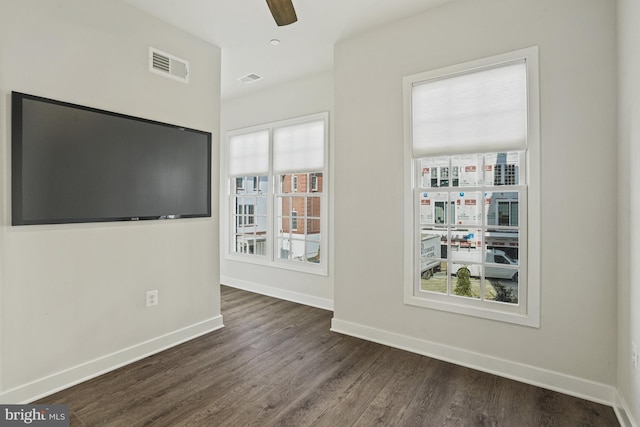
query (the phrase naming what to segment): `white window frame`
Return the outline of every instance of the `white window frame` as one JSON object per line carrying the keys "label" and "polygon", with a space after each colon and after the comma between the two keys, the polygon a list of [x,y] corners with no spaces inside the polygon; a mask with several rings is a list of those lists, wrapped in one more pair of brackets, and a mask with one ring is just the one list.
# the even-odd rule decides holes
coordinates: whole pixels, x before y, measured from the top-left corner
{"label": "white window frame", "polygon": [[[540,327],[540,154],[539,84],[538,69],[538,48],[536,46],[408,76],[403,79],[404,109],[405,160],[404,235],[404,300],[405,304],[533,327]],[[416,228],[420,226],[418,209],[415,204],[415,189],[417,185],[416,161],[413,152],[412,129],[412,89],[414,84],[436,79],[443,79],[500,65],[525,59],[527,80],[527,122],[526,149],[524,157],[526,193],[519,206],[527,222],[521,241],[526,245],[524,252],[527,258],[520,261],[524,263],[526,274],[526,285],[519,301],[523,301],[521,309],[515,310],[506,304],[478,304],[475,299],[449,296],[417,291],[416,282],[420,278],[419,253]],[[495,186],[489,191],[504,191],[505,186]],[[444,187],[442,191],[450,191],[452,187]]]}
{"label": "white window frame", "polygon": [[[322,251],[323,255],[318,263],[311,263],[279,258],[278,253],[278,229],[277,197],[282,195],[279,191],[278,177],[283,173],[274,172],[273,163],[273,135],[275,129],[323,120],[324,126],[324,137],[323,168],[308,171],[286,172],[297,178],[296,173],[322,173],[323,179],[323,187],[322,192],[314,192],[313,197],[320,197],[320,248],[328,248],[329,242],[328,194],[329,164],[329,112],[324,112],[304,116],[230,131],[226,133],[224,173],[227,178],[226,182],[225,213],[224,222],[226,231],[224,235],[226,251],[224,251],[226,259],[326,276],[328,275],[328,259],[327,250]],[[269,182],[267,198],[267,216],[266,255],[260,255],[234,252],[235,241],[232,237],[234,230],[233,212],[235,207],[232,201],[235,196],[233,189],[235,178],[229,174],[230,166],[229,161],[230,143],[231,137],[258,132],[267,130],[269,133],[269,168],[267,174]],[[292,188],[292,195],[298,191]]]}

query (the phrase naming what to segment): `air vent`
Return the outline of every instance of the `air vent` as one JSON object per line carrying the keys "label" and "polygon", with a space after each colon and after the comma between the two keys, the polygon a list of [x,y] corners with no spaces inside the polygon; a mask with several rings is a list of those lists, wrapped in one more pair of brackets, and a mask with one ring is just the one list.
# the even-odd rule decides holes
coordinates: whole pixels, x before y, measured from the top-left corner
{"label": "air vent", "polygon": [[238,78],[238,80],[246,84],[255,82],[256,81],[262,79],[262,76],[252,73],[251,73],[244,76]]}
{"label": "air vent", "polygon": [[188,61],[179,58],[151,47],[149,49],[149,71],[177,80],[187,83],[189,82],[189,65]]}

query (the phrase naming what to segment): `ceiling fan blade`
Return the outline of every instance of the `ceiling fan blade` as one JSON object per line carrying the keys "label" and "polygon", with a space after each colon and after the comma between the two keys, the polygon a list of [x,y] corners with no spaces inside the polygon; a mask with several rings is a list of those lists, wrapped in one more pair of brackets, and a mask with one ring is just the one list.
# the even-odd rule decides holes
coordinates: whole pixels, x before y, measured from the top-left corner
{"label": "ceiling fan blade", "polygon": [[297,17],[295,11],[292,0],[266,0],[270,10],[278,26],[283,26],[291,24],[297,21]]}

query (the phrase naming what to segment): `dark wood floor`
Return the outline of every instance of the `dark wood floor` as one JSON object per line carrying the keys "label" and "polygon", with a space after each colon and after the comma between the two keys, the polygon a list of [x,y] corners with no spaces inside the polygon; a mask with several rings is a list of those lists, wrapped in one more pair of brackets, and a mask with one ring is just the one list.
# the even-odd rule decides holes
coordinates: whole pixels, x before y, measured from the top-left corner
{"label": "dark wood floor", "polygon": [[333,313],[222,286],[222,303],[225,328],[45,398],[38,403],[65,403],[70,405],[72,426],[332,426],[517,426],[618,426],[614,411],[609,407],[381,345],[328,331]]}

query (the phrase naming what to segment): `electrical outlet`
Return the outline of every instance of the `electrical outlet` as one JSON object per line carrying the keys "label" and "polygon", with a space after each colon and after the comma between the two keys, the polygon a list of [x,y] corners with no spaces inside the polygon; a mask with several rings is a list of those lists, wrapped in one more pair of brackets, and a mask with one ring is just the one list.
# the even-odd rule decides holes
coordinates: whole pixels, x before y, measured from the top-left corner
{"label": "electrical outlet", "polygon": [[158,305],[158,290],[150,290],[152,291],[147,291],[146,296],[146,306],[149,307]]}
{"label": "electrical outlet", "polygon": [[631,355],[632,367],[634,371],[637,371],[638,367],[638,347],[636,343],[632,341],[631,346]]}

